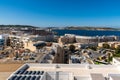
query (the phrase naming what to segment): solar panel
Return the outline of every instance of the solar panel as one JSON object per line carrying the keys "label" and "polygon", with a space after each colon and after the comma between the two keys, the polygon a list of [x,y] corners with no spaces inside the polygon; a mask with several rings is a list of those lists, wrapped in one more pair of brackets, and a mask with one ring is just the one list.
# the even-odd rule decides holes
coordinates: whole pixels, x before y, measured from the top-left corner
{"label": "solar panel", "polygon": [[36,73],[36,71],[32,71],[34,72],[31,74],[35,75]]}
{"label": "solar panel", "polygon": [[19,74],[21,72],[19,71],[18,71],[14,74]]}
{"label": "solar panel", "polygon": [[33,79],[35,80],[36,78],[36,76],[33,76]]}
{"label": "solar panel", "polygon": [[7,80],[13,80],[18,76],[13,76],[9,79]]}
{"label": "solar panel", "polygon": [[44,71],[41,71],[41,75],[43,75]]}
{"label": "solar panel", "polygon": [[23,76],[18,76],[13,80],[18,80]]}
{"label": "solar panel", "polygon": [[32,75],[34,71],[31,71],[31,75]]}
{"label": "solar panel", "polygon": [[21,76],[21,78],[17,80],[26,80],[24,79],[28,76]]}
{"label": "solar panel", "polygon": [[33,76],[29,79],[31,80],[35,80],[36,76]]}
{"label": "solar panel", "polygon": [[31,76],[26,76],[28,77],[24,80],[30,80]]}
{"label": "solar panel", "polygon": [[29,71],[28,73],[29,75],[32,74],[32,71]]}
{"label": "solar panel", "polygon": [[28,65],[27,65],[23,67],[19,70],[23,70],[25,71],[30,67]]}
{"label": "solar panel", "polygon": [[41,76],[37,76],[35,80],[40,80]]}
{"label": "solar panel", "polygon": [[[7,80],[40,80],[41,76],[38,75],[43,75],[44,74],[44,71],[24,71],[24,69],[21,69],[21,70],[16,72],[15,75],[12,76],[12,77]],[[16,75],[16,76],[15,76]]]}
{"label": "solar panel", "polygon": [[29,71],[25,71],[24,74],[27,74],[28,72]]}
{"label": "solar panel", "polygon": [[22,74],[26,71],[23,70],[21,70],[19,74]]}
{"label": "solar panel", "polygon": [[18,80],[23,80],[23,76],[20,76],[22,77]]}
{"label": "solar panel", "polygon": [[37,70],[36,75],[39,75],[40,73],[40,71],[38,71]]}
{"label": "solar panel", "polygon": [[25,77],[24,75],[22,80],[25,80],[26,76]]}

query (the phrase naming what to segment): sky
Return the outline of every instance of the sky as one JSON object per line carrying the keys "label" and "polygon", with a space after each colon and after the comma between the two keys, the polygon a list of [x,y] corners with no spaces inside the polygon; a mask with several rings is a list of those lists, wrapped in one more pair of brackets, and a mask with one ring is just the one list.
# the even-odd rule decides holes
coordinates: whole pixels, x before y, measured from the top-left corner
{"label": "sky", "polygon": [[31,25],[39,27],[56,27],[73,26],[94,26],[101,27],[99,26],[110,27],[119,27],[120,25],[120,0],[0,0],[0,24],[14,24],[27,25]]}

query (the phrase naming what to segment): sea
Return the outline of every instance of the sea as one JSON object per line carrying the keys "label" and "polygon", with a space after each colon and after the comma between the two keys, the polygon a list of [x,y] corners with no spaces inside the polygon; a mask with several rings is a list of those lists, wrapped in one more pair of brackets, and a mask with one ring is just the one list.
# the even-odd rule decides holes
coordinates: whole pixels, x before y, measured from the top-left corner
{"label": "sea", "polygon": [[120,36],[120,31],[114,31],[100,30],[52,30],[59,36],[61,36],[65,34],[72,34],[84,36],[110,36],[115,35],[116,36]]}

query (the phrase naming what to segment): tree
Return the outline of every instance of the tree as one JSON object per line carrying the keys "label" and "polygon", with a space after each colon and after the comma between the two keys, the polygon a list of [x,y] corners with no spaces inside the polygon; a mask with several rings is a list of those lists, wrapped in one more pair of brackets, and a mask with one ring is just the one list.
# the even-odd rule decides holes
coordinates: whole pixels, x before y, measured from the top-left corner
{"label": "tree", "polygon": [[120,54],[120,47],[117,47],[115,51],[116,54]]}
{"label": "tree", "polygon": [[93,46],[89,47],[89,48],[95,51],[97,50],[97,47]]}
{"label": "tree", "polygon": [[69,48],[69,49],[71,52],[75,51],[75,46],[74,45],[70,45]]}
{"label": "tree", "polygon": [[116,57],[120,57],[120,47],[117,47],[115,50],[115,54],[112,56]]}
{"label": "tree", "polygon": [[109,49],[110,48],[109,44],[105,43],[103,44],[103,48],[105,48]]}

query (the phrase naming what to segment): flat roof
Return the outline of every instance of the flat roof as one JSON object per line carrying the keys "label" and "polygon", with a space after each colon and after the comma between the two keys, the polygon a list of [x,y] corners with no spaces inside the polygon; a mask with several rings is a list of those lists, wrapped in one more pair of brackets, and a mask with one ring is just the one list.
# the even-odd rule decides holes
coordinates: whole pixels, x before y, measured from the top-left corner
{"label": "flat roof", "polygon": [[[51,74],[51,72],[55,73],[57,72],[68,73],[72,74],[70,75],[70,79],[68,80],[72,80],[72,78],[77,76],[80,80],[82,79],[83,80],[88,80],[86,79],[90,80],[88,79],[95,80],[105,80],[104,77],[108,77],[109,75],[107,74],[115,74],[113,75],[118,74],[120,74],[120,69],[119,67],[120,65],[99,65],[83,64],[46,64],[42,63],[44,64],[34,63],[26,63],[13,73],[9,78],[11,78],[11,76],[13,76],[17,74],[17,72],[21,71],[20,72],[20,75],[22,71],[23,73],[21,74],[25,73],[23,71],[33,72],[38,71],[36,72],[40,71],[44,71],[45,73],[50,72]],[[117,79],[113,77],[114,79],[115,80],[119,80]],[[64,76],[60,74],[59,76],[60,76]],[[62,78],[64,77],[60,77]],[[92,68],[89,68],[90,67]]]}
{"label": "flat roof", "polygon": [[76,38],[88,39],[97,39],[97,37],[85,36],[76,36]]}
{"label": "flat roof", "polygon": [[120,76],[111,76],[112,80],[120,80]]}
{"label": "flat roof", "polygon": [[[58,71],[71,72],[75,75],[80,76],[90,76],[91,73],[100,73],[104,76],[108,76],[109,73],[114,74],[120,74],[120,70],[118,66],[116,65],[94,65],[88,64],[90,65],[86,64],[43,64],[29,63],[30,64],[26,64],[30,66],[28,70],[34,70],[32,71],[36,70],[34,71],[40,70],[47,71],[45,72],[50,71]],[[92,67],[91,68],[90,70],[88,66]],[[59,66],[59,68],[56,68],[56,66]]]}
{"label": "flat roof", "polygon": [[92,80],[105,80],[105,79],[102,74],[92,73],[91,76]]}
{"label": "flat roof", "polygon": [[0,72],[11,72],[15,71],[24,64],[20,64],[18,63],[19,64],[15,63],[11,63],[13,64],[8,63],[7,65],[7,63],[3,63],[3,65],[1,62],[0,67]]}
{"label": "flat roof", "polygon": [[120,57],[114,57],[116,60],[120,61]]}

